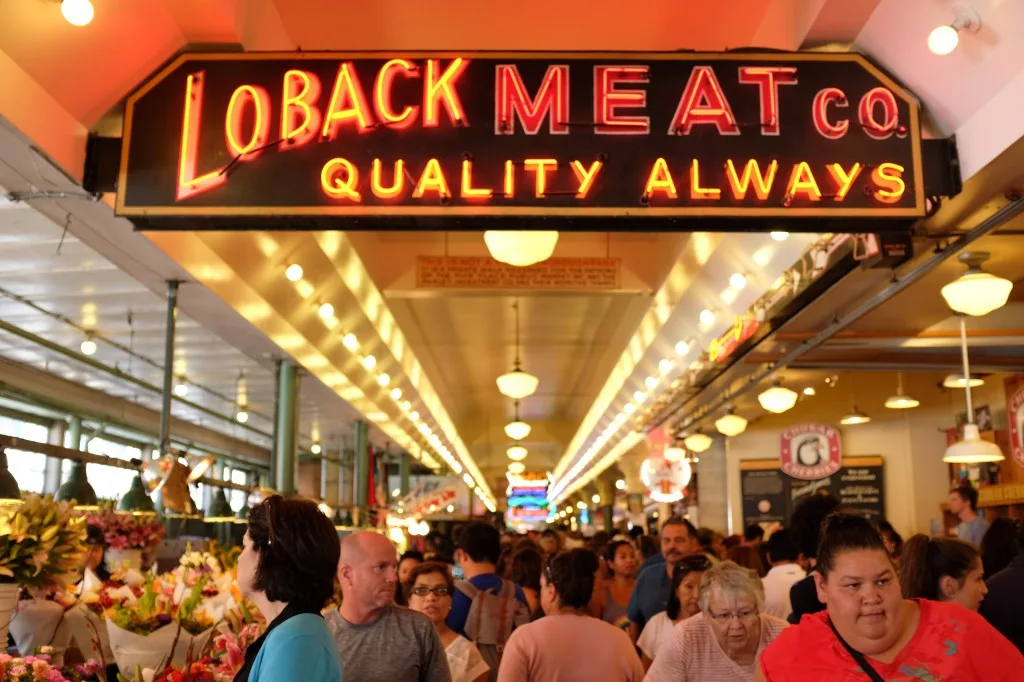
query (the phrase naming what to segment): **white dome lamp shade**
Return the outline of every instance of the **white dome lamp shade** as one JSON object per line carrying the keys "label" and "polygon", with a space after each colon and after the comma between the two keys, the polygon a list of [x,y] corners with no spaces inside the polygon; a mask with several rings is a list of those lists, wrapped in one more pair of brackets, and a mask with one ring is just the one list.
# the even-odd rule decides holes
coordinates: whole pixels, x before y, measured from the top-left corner
{"label": "white dome lamp shade", "polygon": [[984,271],[981,266],[990,256],[985,252],[968,252],[960,255],[959,260],[968,266],[967,271],[956,280],[946,285],[941,289],[941,293],[947,304],[954,312],[974,316],[984,316],[1006,305],[1014,284],[1009,280],[996,276]]}
{"label": "white dome lamp shade", "polygon": [[792,409],[797,402],[798,396],[796,392],[781,385],[781,380],[777,379],[771,388],[763,392],[758,396],[758,400],[762,407],[766,410],[773,413],[780,414]]}
{"label": "white dome lamp shade", "polygon": [[509,473],[515,475],[522,474],[525,470],[525,465],[521,462],[510,462],[507,469]]}
{"label": "white dome lamp shade", "polygon": [[713,443],[713,438],[699,430],[698,432],[685,437],[683,441],[686,448],[697,454],[703,453],[709,449]]}
{"label": "white dome lamp shade", "polygon": [[938,26],[930,32],[927,41],[928,48],[935,55],[944,56],[953,52],[958,47],[961,30],[965,30],[969,33],[977,33],[981,26],[981,19],[973,8],[962,4],[956,6],[956,17],[952,24]]}
{"label": "white dome lamp shade", "polygon": [[518,411],[519,403],[517,400],[515,403],[515,416],[512,422],[505,425],[504,429],[507,437],[513,440],[518,441],[525,439],[529,434],[531,430],[530,425],[520,420]]}
{"label": "white dome lamp shade", "polygon": [[495,260],[517,267],[526,267],[546,260],[552,256],[560,234],[556,231],[495,231],[491,230],[484,233],[484,240],[490,254]]}
{"label": "white dome lamp shade", "polygon": [[722,434],[728,437],[734,437],[743,433],[747,428],[748,420],[734,412],[733,408],[729,408],[727,413],[715,421],[716,429]]}
{"label": "white dome lamp shade", "polygon": [[950,374],[945,377],[942,384],[946,388],[965,388],[969,386],[972,388],[981,386],[985,383],[984,379],[978,376],[972,376],[966,379],[961,375]]}
{"label": "white dome lamp shade", "polygon": [[902,382],[902,374],[900,371],[897,376],[898,381],[897,388],[897,393],[886,400],[884,404],[886,408],[893,409],[911,409],[919,406],[921,402],[904,393]]}
{"label": "white dome lamp shade", "polygon": [[514,400],[520,400],[531,395],[537,390],[539,383],[538,377],[523,371],[521,367],[520,349],[521,351],[520,336],[519,305],[518,299],[512,303],[515,315],[515,354],[514,367],[512,371],[498,377],[496,381],[498,389],[501,394]]}
{"label": "white dome lamp shade", "polygon": [[520,445],[516,445],[507,449],[506,453],[509,459],[513,461],[521,461],[525,459],[528,453],[527,448]]}
{"label": "white dome lamp shade", "polygon": [[[962,439],[954,443],[948,447],[943,457],[944,463],[971,464],[1003,461],[1005,457],[998,445],[981,439],[978,427],[974,420],[972,393],[969,384],[965,388],[966,411],[967,422],[964,426]],[[970,375],[965,316],[960,315],[960,324],[961,350],[964,378]]]}
{"label": "white dome lamp shade", "polygon": [[672,463],[680,462],[685,459],[687,454],[685,450],[677,445],[674,444],[664,449],[663,456],[666,461]]}

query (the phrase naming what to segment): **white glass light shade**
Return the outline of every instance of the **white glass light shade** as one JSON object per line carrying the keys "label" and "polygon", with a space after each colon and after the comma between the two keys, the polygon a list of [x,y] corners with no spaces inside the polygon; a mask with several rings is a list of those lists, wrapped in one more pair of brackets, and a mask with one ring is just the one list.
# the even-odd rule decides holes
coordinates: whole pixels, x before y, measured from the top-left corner
{"label": "white glass light shade", "polygon": [[522,399],[531,395],[537,390],[539,383],[539,379],[535,376],[521,370],[517,369],[500,376],[496,380],[499,392],[503,395],[516,400]]}
{"label": "white glass light shade", "polygon": [[292,282],[299,281],[303,276],[304,272],[302,267],[297,264],[291,264],[286,268],[285,275],[286,279]]}
{"label": "white glass light shade", "polygon": [[744,432],[747,426],[748,421],[741,416],[732,413],[728,413],[715,421],[716,428],[719,432],[728,437],[734,437]]}
{"label": "white glass light shade", "polygon": [[953,311],[972,316],[983,316],[1005,305],[1013,287],[1013,282],[979,270],[967,272],[956,280],[946,285],[941,289],[941,293],[947,304]]}
{"label": "white glass light shade", "polygon": [[558,231],[485,231],[484,236],[485,243],[492,257],[496,260],[513,266],[524,267],[544,261],[551,257],[558,240]]}
{"label": "white glass light shade", "polygon": [[91,338],[87,338],[81,342],[80,347],[81,353],[87,356],[90,356],[95,354],[97,350],[97,344]]}
{"label": "white glass light shade", "polygon": [[794,391],[780,385],[776,385],[761,393],[758,397],[758,401],[765,410],[773,413],[780,414],[792,409],[798,398],[798,394]]}
{"label": "white glass light shade", "polygon": [[941,56],[947,55],[954,51],[958,45],[959,39],[959,33],[957,29],[950,25],[942,25],[932,30],[929,35],[927,43],[930,51],[935,54]]}
{"label": "white glass light shade", "polygon": [[972,375],[969,380],[965,380],[963,375],[947,375],[943,381],[943,386],[946,388],[958,388],[963,389],[969,386],[973,388],[981,386],[985,383],[983,379]]}
{"label": "white glass light shade", "polygon": [[81,27],[89,24],[94,17],[94,9],[90,0],[62,0],[61,7],[61,11],[63,16],[70,24]]}
{"label": "white glass light shade", "polygon": [[528,453],[527,448],[518,445],[508,448],[507,455],[510,460],[517,461],[521,461],[525,459]]}
{"label": "white glass light shade", "polygon": [[513,440],[521,440],[527,437],[531,430],[530,424],[520,421],[514,421],[505,425],[505,432],[508,437]]}
{"label": "white glass light shade", "polygon": [[999,446],[992,442],[981,440],[978,426],[972,423],[964,424],[963,439],[949,446],[944,454],[943,461],[949,463],[970,464],[1003,461],[1005,458]]}
{"label": "white glass light shade", "polygon": [[691,451],[695,453],[702,453],[709,449],[713,443],[713,439],[706,434],[697,432],[688,436],[684,440],[684,445]]}
{"label": "white glass light shade", "polygon": [[919,401],[909,396],[900,394],[889,397],[885,402],[884,407],[891,409],[909,409],[917,407],[921,404]]}
{"label": "white glass light shade", "polygon": [[676,447],[670,447],[665,449],[663,455],[666,461],[673,463],[681,461],[686,458],[686,452],[684,449]]}
{"label": "white glass light shade", "polygon": [[855,408],[852,412],[844,416],[840,420],[841,425],[857,425],[867,423],[871,421],[871,417]]}
{"label": "white glass light shade", "polygon": [[525,470],[525,465],[521,462],[510,462],[508,465],[508,471],[513,474],[522,474]]}

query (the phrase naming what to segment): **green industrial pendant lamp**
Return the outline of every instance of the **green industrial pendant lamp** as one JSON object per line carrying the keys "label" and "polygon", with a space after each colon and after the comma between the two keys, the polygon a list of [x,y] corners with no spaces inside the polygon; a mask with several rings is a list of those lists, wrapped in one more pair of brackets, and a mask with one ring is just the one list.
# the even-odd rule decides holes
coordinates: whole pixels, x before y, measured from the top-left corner
{"label": "green industrial pendant lamp", "polygon": [[248,519],[250,511],[250,507],[244,503],[236,514],[235,514],[233,522],[236,524],[248,524]]}
{"label": "green industrial pendant lamp", "polygon": [[19,505],[22,503],[20,490],[17,481],[8,469],[8,462],[6,451],[0,447],[0,506],[15,505]]}
{"label": "green industrial pendant lamp", "polygon": [[118,506],[118,513],[129,514],[140,516],[156,515],[154,503],[148,494],[144,483],[140,474],[135,476],[129,490],[121,499]]}
{"label": "green industrial pendant lamp", "polygon": [[73,502],[78,510],[85,511],[98,509],[98,499],[94,489],[88,481],[87,477],[86,462],[74,461],[67,479],[58,489],[55,495],[55,500]]}
{"label": "green industrial pendant lamp", "polygon": [[235,514],[227,500],[223,488],[218,488],[212,495],[208,511],[203,521],[210,523],[234,522],[235,518]]}

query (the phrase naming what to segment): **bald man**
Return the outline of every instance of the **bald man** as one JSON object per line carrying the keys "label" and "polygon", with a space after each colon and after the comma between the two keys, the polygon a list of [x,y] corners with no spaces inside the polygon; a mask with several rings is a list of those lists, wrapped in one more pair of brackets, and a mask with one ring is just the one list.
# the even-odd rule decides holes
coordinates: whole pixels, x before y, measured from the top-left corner
{"label": "bald man", "polygon": [[325,619],[333,635],[344,665],[345,678],[362,682],[452,682],[444,649],[433,625],[423,614],[398,606],[393,601],[397,580],[397,552],[389,539],[379,533],[363,531],[348,536],[342,540],[338,574],[343,596],[341,607],[326,614]]}

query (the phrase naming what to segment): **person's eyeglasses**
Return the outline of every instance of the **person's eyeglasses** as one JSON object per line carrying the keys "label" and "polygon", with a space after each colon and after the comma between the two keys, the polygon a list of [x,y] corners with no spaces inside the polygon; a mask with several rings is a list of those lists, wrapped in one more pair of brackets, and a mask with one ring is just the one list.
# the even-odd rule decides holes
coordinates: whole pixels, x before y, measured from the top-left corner
{"label": "person's eyeglasses", "polygon": [[731,621],[734,617],[741,621],[747,620],[758,615],[758,608],[748,608],[735,612],[719,612],[709,611],[710,617],[717,622],[724,624]]}
{"label": "person's eyeglasses", "polygon": [[426,597],[429,593],[439,597],[451,596],[451,592],[449,588],[444,585],[432,587],[422,586],[416,586],[411,589],[411,594],[420,597]]}

